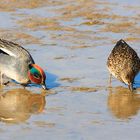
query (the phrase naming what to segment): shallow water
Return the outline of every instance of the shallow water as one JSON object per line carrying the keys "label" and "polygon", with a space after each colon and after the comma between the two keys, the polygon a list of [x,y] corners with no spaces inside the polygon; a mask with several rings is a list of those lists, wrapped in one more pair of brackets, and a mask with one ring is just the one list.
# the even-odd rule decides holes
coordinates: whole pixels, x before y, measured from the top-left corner
{"label": "shallow water", "polygon": [[[28,0],[24,1],[14,0],[11,3],[10,0],[6,0],[6,2],[0,1],[1,6],[0,9],[0,37],[20,44],[26,48],[32,55],[36,63],[40,65],[45,70],[47,77],[46,81],[49,91],[44,91],[38,86],[33,85],[24,89],[19,85],[11,82],[9,86],[1,87],[0,106],[0,122],[1,126],[0,131],[0,138],[3,140],[24,140],[29,139],[34,140],[41,139],[56,140],[54,139],[67,140],[98,140],[102,139],[121,140],[135,140],[139,139],[139,131],[140,127],[139,122],[140,115],[139,111],[140,107],[140,92],[139,87],[132,95],[125,85],[115,79],[112,82],[112,88],[108,87],[109,74],[106,65],[106,60],[110,52],[117,41],[122,38],[140,54],[139,44],[140,36],[140,13],[140,0],[133,1],[127,0],[102,0],[98,1],[92,0],[82,0],[78,1],[70,0],[65,1],[59,0]],[[139,76],[135,80],[139,82]],[[140,87],[138,83],[135,86]]]}

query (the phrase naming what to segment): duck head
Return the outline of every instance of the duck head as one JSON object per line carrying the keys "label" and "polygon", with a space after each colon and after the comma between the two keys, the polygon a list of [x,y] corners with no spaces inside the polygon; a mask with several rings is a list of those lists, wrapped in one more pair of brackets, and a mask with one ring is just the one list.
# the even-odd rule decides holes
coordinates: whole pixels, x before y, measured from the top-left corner
{"label": "duck head", "polygon": [[29,67],[28,76],[31,82],[38,84],[40,84],[41,85],[43,89],[47,89],[46,85],[45,84],[46,77],[45,73],[41,67],[35,64],[30,64]]}

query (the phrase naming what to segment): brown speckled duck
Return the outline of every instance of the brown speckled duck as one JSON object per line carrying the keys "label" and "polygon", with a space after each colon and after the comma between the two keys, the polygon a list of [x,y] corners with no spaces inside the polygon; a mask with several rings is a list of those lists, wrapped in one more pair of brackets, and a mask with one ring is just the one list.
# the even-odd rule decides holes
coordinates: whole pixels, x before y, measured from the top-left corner
{"label": "brown speckled duck", "polygon": [[3,75],[7,76],[7,77],[12,79],[25,86],[30,83],[35,83],[41,85],[45,89],[47,89],[45,82],[46,76],[42,68],[40,67],[36,64],[35,63],[32,57],[28,51],[21,46],[17,44],[6,40],[0,39],[0,66],[1,80],[1,84],[3,84],[2,77]]}
{"label": "brown speckled duck", "polygon": [[128,85],[129,88],[132,92],[133,88],[133,85],[135,76],[137,75],[140,69],[140,60],[137,54],[125,41],[121,39],[121,40],[118,41],[112,51],[108,58],[107,62],[107,66],[110,73],[110,80],[111,82],[111,77],[112,75],[122,82]]}

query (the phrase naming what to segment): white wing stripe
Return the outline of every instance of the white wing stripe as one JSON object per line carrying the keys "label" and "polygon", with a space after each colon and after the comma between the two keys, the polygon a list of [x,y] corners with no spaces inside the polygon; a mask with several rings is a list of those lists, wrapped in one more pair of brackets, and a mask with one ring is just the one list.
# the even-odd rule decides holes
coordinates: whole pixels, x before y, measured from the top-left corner
{"label": "white wing stripe", "polygon": [[0,48],[0,49],[11,56],[16,57],[17,57],[16,54],[15,54],[8,50],[4,48]]}

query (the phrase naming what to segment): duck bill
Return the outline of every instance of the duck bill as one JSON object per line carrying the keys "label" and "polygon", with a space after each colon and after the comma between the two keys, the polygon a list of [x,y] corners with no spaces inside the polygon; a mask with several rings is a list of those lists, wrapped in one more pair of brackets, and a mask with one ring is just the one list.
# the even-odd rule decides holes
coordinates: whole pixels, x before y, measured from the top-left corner
{"label": "duck bill", "polygon": [[43,89],[48,90],[47,86],[44,84],[42,86]]}

